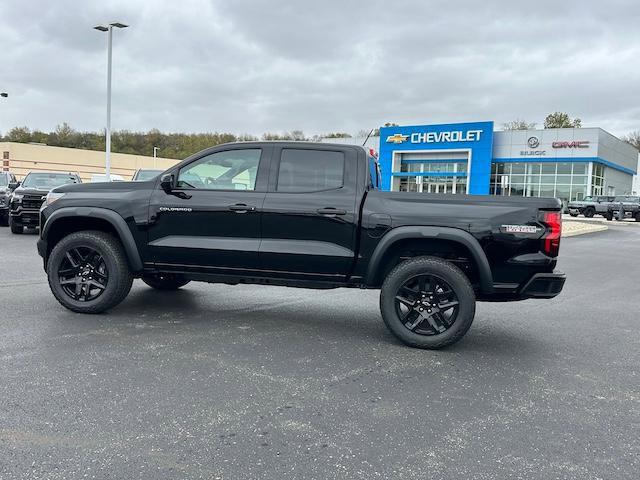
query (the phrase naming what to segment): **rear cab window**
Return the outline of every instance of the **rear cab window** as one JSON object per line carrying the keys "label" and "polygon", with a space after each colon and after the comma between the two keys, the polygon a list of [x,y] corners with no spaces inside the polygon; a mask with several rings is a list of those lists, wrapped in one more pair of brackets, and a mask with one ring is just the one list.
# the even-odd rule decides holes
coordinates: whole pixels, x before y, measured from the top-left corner
{"label": "rear cab window", "polygon": [[338,189],[344,187],[345,158],[344,153],[339,151],[284,148],[281,154],[276,187],[276,192],[293,193],[316,192]]}

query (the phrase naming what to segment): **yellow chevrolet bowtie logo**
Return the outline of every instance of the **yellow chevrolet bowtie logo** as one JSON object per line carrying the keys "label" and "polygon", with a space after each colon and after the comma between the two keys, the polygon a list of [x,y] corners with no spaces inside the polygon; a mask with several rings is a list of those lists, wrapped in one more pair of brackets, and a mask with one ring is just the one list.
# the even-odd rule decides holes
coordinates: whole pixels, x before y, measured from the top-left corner
{"label": "yellow chevrolet bowtie logo", "polygon": [[408,139],[408,135],[396,134],[387,137],[386,142],[388,143],[392,143],[399,144],[404,142]]}

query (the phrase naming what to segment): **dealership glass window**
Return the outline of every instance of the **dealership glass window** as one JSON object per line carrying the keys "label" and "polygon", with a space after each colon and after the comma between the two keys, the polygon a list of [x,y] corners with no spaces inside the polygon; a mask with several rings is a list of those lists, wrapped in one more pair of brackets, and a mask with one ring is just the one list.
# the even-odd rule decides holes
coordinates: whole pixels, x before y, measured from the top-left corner
{"label": "dealership glass window", "polygon": [[[399,191],[419,192],[428,193],[447,193],[466,194],[466,189],[467,177],[466,179],[467,166],[467,162],[449,162],[407,161],[401,163],[400,172],[408,174],[401,176],[396,184]],[[423,175],[410,176],[412,173],[419,173]],[[464,175],[452,175],[456,173],[461,173]],[[431,172],[439,175],[429,175]]]}
{"label": "dealership glass window", "polygon": [[604,185],[604,166],[601,164],[593,163],[592,176],[592,195],[603,195]]}
{"label": "dealership glass window", "polygon": [[416,181],[416,177],[401,177],[400,180],[399,191],[406,192],[418,192],[418,184]]}
{"label": "dealership glass window", "polygon": [[548,162],[519,163],[497,163],[492,165],[492,172],[490,190],[491,194],[497,195],[556,197],[566,201],[583,199],[587,191],[586,163],[563,162],[558,163]]}

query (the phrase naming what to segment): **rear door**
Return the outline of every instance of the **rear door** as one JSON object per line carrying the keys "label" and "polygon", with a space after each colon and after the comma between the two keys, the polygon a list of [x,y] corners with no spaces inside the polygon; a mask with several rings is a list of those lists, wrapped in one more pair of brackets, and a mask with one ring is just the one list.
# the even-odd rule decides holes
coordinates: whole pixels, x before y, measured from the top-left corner
{"label": "rear door", "polygon": [[227,273],[231,270],[243,271],[256,269],[258,265],[258,250],[260,239],[260,215],[266,192],[271,146],[241,146],[235,145],[227,149],[213,152],[196,159],[174,172],[176,184],[170,195],[157,186],[152,195],[150,207],[149,248],[152,261],[158,266],[174,270],[186,269],[206,273]]}
{"label": "rear door", "polygon": [[358,214],[356,202],[357,170],[357,149],[343,149],[333,146],[307,146],[301,145],[279,146],[274,149],[269,186],[263,207],[262,226],[262,241],[260,247],[260,266],[272,275],[320,280],[343,279],[349,272],[353,261]]}

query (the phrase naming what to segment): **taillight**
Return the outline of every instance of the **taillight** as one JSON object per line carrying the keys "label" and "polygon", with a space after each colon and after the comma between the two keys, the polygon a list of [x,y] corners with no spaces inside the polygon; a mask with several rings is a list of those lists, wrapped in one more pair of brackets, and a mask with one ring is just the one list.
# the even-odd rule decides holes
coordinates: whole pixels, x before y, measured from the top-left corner
{"label": "taillight", "polygon": [[543,251],[547,256],[554,257],[558,257],[559,250],[562,227],[562,221],[561,212],[557,211],[545,211],[541,213],[541,222],[546,226],[546,233],[542,236],[543,244]]}

